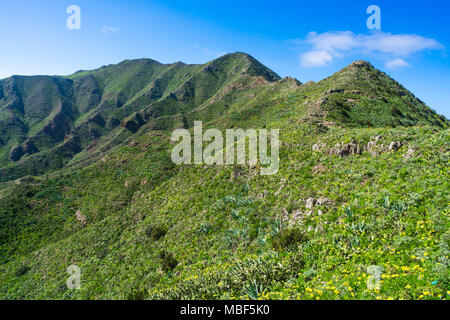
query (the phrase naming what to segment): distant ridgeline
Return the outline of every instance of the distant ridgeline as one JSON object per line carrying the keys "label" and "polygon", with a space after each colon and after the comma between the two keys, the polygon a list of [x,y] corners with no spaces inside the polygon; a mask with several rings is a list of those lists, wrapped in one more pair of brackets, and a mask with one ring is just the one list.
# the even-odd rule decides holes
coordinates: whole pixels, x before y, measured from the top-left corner
{"label": "distant ridgeline", "polygon": [[[222,125],[230,123],[234,114],[245,106],[258,102],[261,108],[270,108],[269,97],[277,95],[290,96],[301,91],[302,95],[290,103],[302,103],[307,108],[315,108],[317,114],[342,125],[379,127],[388,126],[409,126],[427,124],[443,127],[449,126],[447,119],[437,114],[399,84],[364,61],[358,61],[320,82],[302,84],[290,77],[283,79],[250,56],[243,53],[228,54],[204,65],[188,65],[180,62],[166,65],[150,59],[132,60],[90,71],[80,71],[70,76],[15,76],[0,81],[0,183],[29,175],[39,175],[65,166],[69,164],[82,166],[96,160],[113,147],[118,146],[143,128],[147,131],[191,128],[194,121],[215,122]],[[308,99],[308,95],[317,96],[314,100]],[[254,112],[261,111],[255,107]]]}

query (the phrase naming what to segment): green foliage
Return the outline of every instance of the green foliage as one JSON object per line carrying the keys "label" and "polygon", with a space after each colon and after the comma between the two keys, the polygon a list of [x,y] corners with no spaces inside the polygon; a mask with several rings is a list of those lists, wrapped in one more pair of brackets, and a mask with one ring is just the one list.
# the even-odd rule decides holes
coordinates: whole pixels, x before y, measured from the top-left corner
{"label": "green foliage", "polygon": [[23,276],[24,275],[30,271],[30,267],[27,265],[21,264],[23,265],[19,265],[21,266],[16,270],[15,275],[19,277],[19,276]]}
{"label": "green foliage", "polygon": [[147,236],[148,237],[154,241],[158,241],[161,238],[165,236],[167,232],[167,228],[165,226],[161,226],[157,225],[159,226],[148,226],[145,230],[145,232]]}
{"label": "green foliage", "polygon": [[302,255],[303,254],[299,251],[281,255],[270,251],[260,255],[251,255],[241,258],[237,262],[232,264],[228,263],[217,264],[211,267],[200,270],[193,269],[178,283],[168,286],[162,283],[156,286],[150,293],[150,299],[249,299],[251,294],[260,296],[270,288],[274,289],[280,281],[284,282],[296,276],[298,271],[304,266]]}
{"label": "green foliage", "polygon": [[307,240],[307,238],[303,231],[298,228],[290,228],[288,229],[283,229],[278,233],[275,236],[272,240],[272,245],[274,249],[281,250],[289,249],[295,247],[299,245]]}
{"label": "green foliage", "polygon": [[166,272],[172,271],[179,263],[176,259],[173,253],[169,252],[165,251],[167,250],[161,250],[159,254],[159,258],[161,259],[162,265],[162,269]]}
{"label": "green foliage", "polygon": [[[69,77],[14,77],[0,81],[0,89],[5,82],[12,89],[5,92],[0,101],[0,182],[20,178],[26,175],[39,175],[64,167],[69,161],[78,156],[84,161],[96,159],[93,150],[100,151],[120,143],[146,125],[156,130],[182,127],[187,127],[199,118],[185,118],[187,114],[198,108],[203,109],[201,119],[209,120],[226,110],[226,106],[218,104],[205,109],[200,107],[204,104],[208,106],[209,100],[219,95],[232,84],[256,81],[253,77],[261,77],[269,81],[277,81],[280,77],[253,58],[243,53],[236,53],[224,56],[204,65],[188,65],[181,63],[165,65],[150,59],[127,60],[117,65],[106,66],[92,71],[80,71]],[[12,160],[9,155],[13,147],[23,150]]]}
{"label": "green foliage", "polygon": [[144,300],[148,297],[148,293],[147,290],[143,289],[133,289],[132,292],[129,293],[126,299],[127,300],[136,300],[140,301]]}
{"label": "green foliage", "polygon": [[254,281],[246,286],[243,293],[251,299],[256,300],[260,297],[260,296],[265,290],[261,285],[254,280]]}
{"label": "green foliage", "polygon": [[[27,110],[36,109],[38,122],[13,121],[5,106],[21,108],[21,104],[13,104],[11,92],[6,92],[7,80],[0,81],[0,122],[14,125],[0,126],[0,220],[0,299],[414,299],[449,299],[449,271],[448,151],[449,147],[448,121],[434,113],[397,83],[365,63],[356,63],[323,81],[301,85],[293,79],[279,79],[248,56],[236,53],[201,66],[162,65],[150,60],[129,61],[55,80],[62,89],[57,95],[50,78],[16,79],[19,96],[27,97]],[[240,166],[174,165],[170,157],[172,128],[191,127],[194,120],[204,120],[204,128],[280,128],[280,170],[276,176],[260,176],[258,167]],[[65,91],[63,107],[69,117],[67,127],[75,129],[73,139],[54,142],[39,134],[40,128],[54,120],[50,115]],[[25,156],[17,163],[4,162],[13,146],[25,143],[29,132],[39,140],[35,142],[40,152]],[[81,290],[66,290],[67,266],[71,264],[79,265],[82,273]],[[329,152],[335,145],[353,143],[361,147],[361,153],[340,157]],[[382,270],[379,290],[368,290],[369,266],[379,266]],[[307,209],[306,198],[331,200]],[[119,124],[134,120],[138,130],[134,133]],[[375,152],[370,152],[365,146],[379,136]],[[401,149],[388,151],[388,146],[395,141],[402,141]],[[258,75],[272,82],[255,85]],[[77,219],[77,213],[86,217],[86,224]]]}

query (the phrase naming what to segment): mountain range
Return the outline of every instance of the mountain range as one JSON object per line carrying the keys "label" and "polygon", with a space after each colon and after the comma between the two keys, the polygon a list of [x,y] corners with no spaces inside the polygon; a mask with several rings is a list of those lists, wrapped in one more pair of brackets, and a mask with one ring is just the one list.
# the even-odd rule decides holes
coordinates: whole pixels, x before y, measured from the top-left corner
{"label": "mountain range", "polygon": [[[27,77],[16,76],[0,81],[0,149],[1,181],[9,180],[32,174],[42,174],[65,165],[71,161],[78,162],[91,157],[85,153],[103,152],[120,143],[134,134],[143,126],[148,130],[168,130],[180,127],[191,127],[194,120],[212,121],[225,118],[239,107],[234,100],[235,96],[252,92],[256,96],[249,99],[253,103],[263,98],[267,90],[296,92],[301,83],[291,78],[282,79],[249,55],[237,53],[222,57],[204,65],[188,65],[181,63],[165,65],[149,59],[125,61],[117,65],[106,66],[94,71],[79,71],[68,77],[37,76]],[[314,101],[305,101],[308,105],[315,106],[329,118],[344,123],[360,126],[412,126],[418,124],[447,125],[446,119],[438,115],[399,84],[365,62],[357,62],[318,84],[309,83],[300,90],[313,95]]]}
{"label": "mountain range", "polygon": [[[163,64],[150,59],[130,60],[89,71],[81,70],[69,76],[14,76],[0,81],[0,297],[11,299],[59,298],[70,299],[327,299],[428,298],[448,297],[450,236],[448,214],[448,136],[449,120],[434,111],[395,80],[365,61],[357,61],[322,81],[302,83],[291,77],[282,78],[246,53],[233,53],[202,65]],[[179,128],[192,129],[194,121],[203,121],[204,126],[224,130],[231,128],[280,128],[280,171],[274,176],[259,176],[257,167],[247,166],[174,165],[170,159],[171,131]],[[82,271],[81,289],[69,290],[66,286],[68,265],[78,265]],[[379,266],[384,275],[380,289],[369,290],[366,282],[371,265]]]}

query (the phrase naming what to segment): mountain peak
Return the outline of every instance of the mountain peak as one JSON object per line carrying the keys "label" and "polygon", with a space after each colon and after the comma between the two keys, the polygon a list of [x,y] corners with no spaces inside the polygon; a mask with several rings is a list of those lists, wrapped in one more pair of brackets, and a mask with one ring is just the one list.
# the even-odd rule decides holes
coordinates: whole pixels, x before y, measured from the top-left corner
{"label": "mountain peak", "polygon": [[358,60],[318,83],[323,88],[322,107],[332,117],[348,124],[363,126],[411,126],[429,124],[444,127],[448,127],[448,122],[445,118],[440,116],[399,83],[385,73],[377,69],[369,62],[362,60]]}
{"label": "mountain peak", "polygon": [[279,81],[281,77],[273,71],[264,65],[256,59],[250,55],[242,52],[236,52],[234,53],[226,54],[206,64],[206,68],[208,69],[220,66],[224,68],[229,69],[235,67],[239,67],[243,69],[243,73],[245,73],[251,76],[256,77],[260,76],[271,82]]}
{"label": "mountain peak", "polygon": [[353,62],[348,66],[350,67],[354,66],[355,67],[363,67],[374,68],[373,66],[370,62],[363,60],[358,60]]}

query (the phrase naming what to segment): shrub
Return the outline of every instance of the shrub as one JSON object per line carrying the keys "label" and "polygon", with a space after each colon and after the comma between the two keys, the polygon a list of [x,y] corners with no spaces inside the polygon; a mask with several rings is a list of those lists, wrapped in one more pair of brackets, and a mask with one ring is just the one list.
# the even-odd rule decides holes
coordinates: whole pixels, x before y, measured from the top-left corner
{"label": "shrub", "polygon": [[292,228],[290,229],[284,229],[282,230],[274,236],[272,240],[272,244],[273,248],[277,250],[288,249],[293,247],[307,240],[306,235],[298,228]]}
{"label": "shrub", "polygon": [[153,240],[156,241],[160,239],[165,236],[167,232],[167,228],[163,226],[150,226],[146,228],[145,232],[148,237]]}
{"label": "shrub", "polygon": [[197,235],[208,234],[210,233],[212,229],[211,225],[204,223],[201,224],[201,225],[195,232]]}
{"label": "shrub", "polygon": [[134,288],[127,296],[127,300],[145,300],[148,296],[148,291],[144,289]]}
{"label": "shrub", "polygon": [[162,250],[159,254],[159,256],[162,261],[162,267],[165,272],[171,271],[172,270],[177,266],[179,262],[178,262],[173,254],[164,250]]}
{"label": "shrub", "polygon": [[[299,271],[304,267],[303,254],[301,250],[288,253],[282,256],[274,252],[268,253],[258,257],[253,256],[249,256],[244,259],[231,264],[225,268],[215,269],[215,272],[200,272],[197,277],[189,277],[180,281],[177,286],[169,287],[155,291],[148,296],[149,300],[158,299],[190,300],[197,299],[230,299],[231,296],[239,297],[241,295],[247,295],[250,299],[259,298],[262,293],[266,292],[279,282],[285,282],[292,278],[297,276]],[[248,284],[244,287],[243,288],[243,284]]]}
{"label": "shrub", "polygon": [[22,264],[16,271],[16,273],[15,271],[16,276],[21,276],[27,274],[30,269],[30,267],[26,265]]}
{"label": "shrub", "polygon": [[251,299],[256,300],[259,298],[260,294],[264,292],[265,290],[263,286],[254,280],[244,288],[244,292],[243,293],[249,297]]}
{"label": "shrub", "polygon": [[101,247],[97,250],[96,254],[99,259],[104,259],[109,253],[109,249],[106,247]]}

